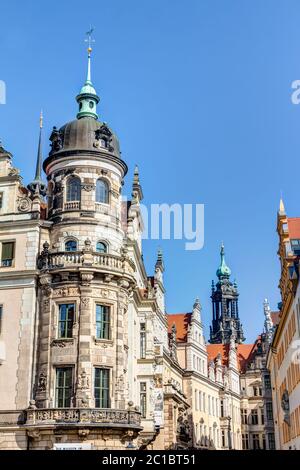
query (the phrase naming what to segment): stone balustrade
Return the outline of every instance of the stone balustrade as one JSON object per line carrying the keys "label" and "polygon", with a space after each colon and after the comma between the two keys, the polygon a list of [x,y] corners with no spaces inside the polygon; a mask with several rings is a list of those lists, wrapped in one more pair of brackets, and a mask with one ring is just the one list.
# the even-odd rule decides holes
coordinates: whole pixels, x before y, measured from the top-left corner
{"label": "stone balustrade", "polygon": [[72,252],[61,252],[47,253],[47,255],[40,255],[38,262],[39,269],[46,270],[77,267],[90,265],[89,266],[97,268],[104,268],[105,270],[121,272],[125,271],[131,274],[135,271],[135,265],[130,259],[105,253],[100,253],[92,252],[87,255],[86,253],[79,251]]}
{"label": "stone balustrade", "polygon": [[40,409],[26,409],[26,425],[36,425],[41,426],[58,425],[97,425],[111,427],[124,427],[136,429],[140,428],[141,416],[139,412],[132,410],[104,409],[90,408],[66,408]]}

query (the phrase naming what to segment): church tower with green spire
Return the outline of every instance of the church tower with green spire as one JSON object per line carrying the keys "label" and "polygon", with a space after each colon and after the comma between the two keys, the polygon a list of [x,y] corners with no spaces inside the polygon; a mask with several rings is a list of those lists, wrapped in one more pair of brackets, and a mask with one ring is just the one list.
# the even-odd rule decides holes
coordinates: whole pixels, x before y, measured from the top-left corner
{"label": "church tower with green spire", "polygon": [[238,305],[238,296],[239,296],[236,282],[232,283],[230,279],[231,271],[227,265],[225,259],[225,251],[223,243],[222,243],[220,252],[221,260],[219,268],[217,270],[216,274],[218,278],[216,285],[212,281],[212,296],[211,294],[213,315],[212,324],[210,328],[210,343],[216,343],[229,344],[232,338],[237,343],[242,343],[245,339],[243,333],[242,324],[240,323]]}

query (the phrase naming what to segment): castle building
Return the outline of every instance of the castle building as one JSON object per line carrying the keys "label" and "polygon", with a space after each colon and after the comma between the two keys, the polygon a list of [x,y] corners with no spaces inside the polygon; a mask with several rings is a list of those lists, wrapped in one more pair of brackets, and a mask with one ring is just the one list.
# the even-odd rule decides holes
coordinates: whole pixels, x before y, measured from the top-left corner
{"label": "castle building", "polygon": [[300,247],[300,217],[291,218],[287,216],[282,199],[281,201],[277,217],[277,230],[279,238],[279,247],[278,252],[281,269],[279,285],[281,297],[279,321],[275,331],[267,359],[267,366],[270,371],[273,401],[276,445],[278,449],[286,450],[291,449],[300,449],[300,361],[299,355],[300,333],[300,294],[299,271]]}
{"label": "castle building", "polygon": [[[91,50],[89,46],[87,78],[77,97],[78,111],[76,118],[60,127],[52,127],[50,152],[44,160],[42,153],[42,119],[41,115],[35,177],[25,188],[19,171],[14,167],[11,153],[0,146],[0,449],[56,449],[60,448],[89,449],[243,449],[243,435],[252,431],[244,427],[240,408],[249,410],[262,404],[250,399],[248,390],[255,384],[259,388],[264,367],[252,367],[253,358],[262,354],[258,344],[245,345],[243,332],[239,317],[237,285],[230,281],[230,271],[225,262],[223,245],[221,249],[221,263],[217,273],[218,281],[212,292],[213,320],[211,331],[211,345],[206,343],[199,299],[195,300],[191,313],[166,314],[163,255],[159,250],[152,276],[147,274],[142,255],[143,220],[141,206],[143,194],[138,167],[134,169],[131,201],[122,200],[122,188],[128,168],[121,155],[117,136],[108,124],[98,119],[99,99],[91,78]],[[45,173],[47,182],[42,181],[42,167]]]}

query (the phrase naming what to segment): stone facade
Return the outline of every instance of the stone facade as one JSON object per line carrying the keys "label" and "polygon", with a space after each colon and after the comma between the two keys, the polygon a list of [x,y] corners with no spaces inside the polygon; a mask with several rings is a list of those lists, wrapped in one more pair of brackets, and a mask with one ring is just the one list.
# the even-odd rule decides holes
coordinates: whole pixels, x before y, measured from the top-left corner
{"label": "stone facade", "polygon": [[300,297],[299,266],[300,252],[298,247],[300,238],[300,219],[287,217],[284,206],[281,200],[277,218],[277,230],[279,238],[279,248],[278,252],[281,268],[281,273],[279,285],[281,293],[281,299],[279,320],[268,355],[267,363],[271,376],[275,429],[276,447],[283,450],[294,449],[300,450],[300,375],[299,352],[300,330]]}
{"label": "stone facade", "polygon": [[[241,388],[240,349],[243,335],[238,316],[236,287],[229,282],[230,272],[220,273],[220,289],[230,286],[234,321],[224,318],[227,339],[223,343],[207,345],[204,337],[200,303],[196,300],[191,314],[167,315],[165,305],[164,268],[162,253],[158,253],[153,275],[147,275],[142,256],[143,221],[141,211],[142,190],[138,170],[134,171],[131,201],[123,200],[122,190],[128,165],[121,159],[118,139],[106,123],[99,121],[96,109],[99,99],[89,77],[77,98],[79,109],[77,118],[58,129],[54,127],[50,137],[51,149],[43,164],[48,189],[41,179],[41,127],[35,179],[25,189],[18,171],[13,166],[11,154],[0,146],[0,306],[1,310],[0,339],[0,449],[52,449],[59,445],[89,445],[91,449],[242,449],[241,403],[246,403]],[[218,334],[212,339],[218,343]]]}

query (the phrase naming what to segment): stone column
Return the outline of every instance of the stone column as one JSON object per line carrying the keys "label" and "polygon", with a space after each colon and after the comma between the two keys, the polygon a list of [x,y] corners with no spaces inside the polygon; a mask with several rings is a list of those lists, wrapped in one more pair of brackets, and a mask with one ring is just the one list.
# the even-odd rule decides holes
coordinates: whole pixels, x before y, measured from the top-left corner
{"label": "stone column", "polygon": [[52,292],[51,283],[52,277],[48,274],[44,274],[40,276],[40,283],[42,287],[42,290],[40,298],[39,319],[38,358],[36,392],[35,397],[38,407],[49,407],[50,391],[50,359],[51,337],[51,306]]}
{"label": "stone column", "polygon": [[92,364],[91,343],[93,334],[92,329],[92,303],[91,298],[92,288],[89,286],[94,274],[89,273],[81,273],[82,284],[80,288],[81,299],[80,304],[80,309],[78,319],[78,346],[77,369],[75,400],[77,407],[94,407],[92,388]]}

